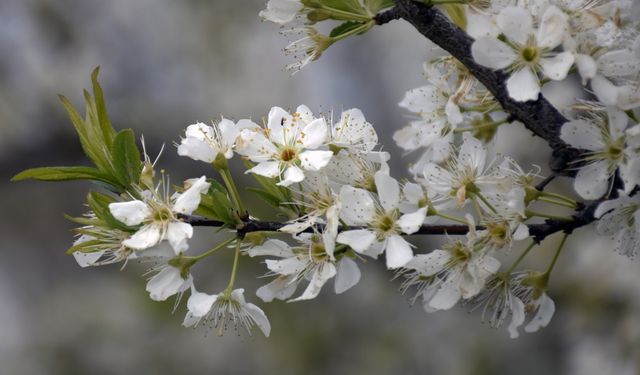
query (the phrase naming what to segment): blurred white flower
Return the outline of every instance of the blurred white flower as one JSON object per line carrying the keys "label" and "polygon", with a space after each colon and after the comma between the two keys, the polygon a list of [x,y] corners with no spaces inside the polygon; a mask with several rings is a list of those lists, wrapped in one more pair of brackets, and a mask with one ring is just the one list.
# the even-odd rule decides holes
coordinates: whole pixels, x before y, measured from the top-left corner
{"label": "blurred white flower", "polygon": [[231,323],[237,331],[240,326],[245,327],[250,336],[252,327],[257,326],[267,338],[270,333],[271,327],[268,319],[262,310],[257,306],[251,303],[247,303],[244,297],[244,289],[236,289],[229,293],[225,291],[219,294],[210,295],[205,293],[199,292],[193,288],[187,303],[188,311],[183,322],[184,327],[195,327],[202,321],[212,324],[213,327],[217,329],[217,333],[221,336]]}

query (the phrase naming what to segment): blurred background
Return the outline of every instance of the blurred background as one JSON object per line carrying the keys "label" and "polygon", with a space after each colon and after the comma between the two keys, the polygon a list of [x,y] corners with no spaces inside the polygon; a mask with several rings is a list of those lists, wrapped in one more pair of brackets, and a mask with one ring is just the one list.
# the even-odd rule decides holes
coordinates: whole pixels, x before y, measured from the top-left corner
{"label": "blurred background", "polygon": [[[637,374],[640,367],[640,264],[613,253],[608,241],[593,237],[589,227],[572,236],[553,276],[550,295],[556,302],[557,312],[547,329],[511,341],[505,328],[495,330],[480,322],[480,315],[463,307],[430,315],[396,291],[400,285],[375,261],[362,265],[363,281],[345,294],[336,297],[328,284],[318,299],[308,302],[263,304],[255,295],[255,289],[268,281],[255,277],[267,271],[258,261],[241,264],[239,285],[246,289],[246,298],[264,308],[272,323],[272,337],[266,340],[257,330],[252,337],[230,331],[223,337],[182,327],[184,303],[172,314],[173,301],[152,303],[145,291],[144,265],[130,263],[123,271],[117,266],[81,270],[65,251],[73,241],[72,226],[62,214],[81,215],[89,183],[8,183],[11,176],[30,166],[84,164],[80,146],[56,96],[61,92],[80,108],[83,88],[90,86],[90,72],[98,64],[112,120],[117,129],[130,128],[145,136],[148,151],[153,156],[166,144],[161,163],[174,182],[211,172],[205,164],[178,157],[173,145],[188,124],[224,117],[261,119],[273,104],[292,109],[303,102],[315,111],[359,107],[379,132],[384,149],[393,154],[392,174],[401,179],[413,155],[403,156],[390,137],[408,121],[404,112],[396,105],[406,90],[423,85],[422,62],[434,55],[434,48],[407,24],[398,21],[333,46],[318,60],[293,77],[281,69],[289,61],[280,50],[287,42],[276,26],[259,21],[258,14],[265,1],[197,0],[1,0],[0,9],[0,197],[5,215],[0,220],[0,374],[196,374],[205,373],[246,374],[388,374],[407,373],[462,374]],[[516,125],[501,130],[495,147],[525,163],[546,165],[547,146]],[[194,273],[199,289],[213,294],[226,286],[231,259],[222,253],[197,266]],[[551,237],[527,266],[543,270],[558,239]],[[211,248],[212,230],[198,229],[190,247],[196,252]],[[439,242],[437,238],[416,238],[417,252],[426,252]],[[574,97],[551,89],[548,95],[562,108]],[[552,187],[568,191],[570,184],[561,180]],[[265,209],[255,202],[256,213]]]}

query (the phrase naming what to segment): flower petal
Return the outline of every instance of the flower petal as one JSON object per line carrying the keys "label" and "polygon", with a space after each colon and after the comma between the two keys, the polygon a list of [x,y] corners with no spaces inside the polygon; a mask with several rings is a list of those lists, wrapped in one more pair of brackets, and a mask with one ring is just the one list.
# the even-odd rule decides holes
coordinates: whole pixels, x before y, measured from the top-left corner
{"label": "flower petal", "polygon": [[133,200],[131,201],[110,203],[108,207],[112,215],[119,221],[129,226],[141,224],[145,219],[151,216],[151,210],[147,204],[139,200]]}
{"label": "flower petal", "polygon": [[187,302],[187,307],[192,316],[196,318],[200,318],[206,315],[211,309],[211,308],[217,299],[218,295],[211,295],[204,293],[196,291],[195,288],[192,288],[192,292]]}
{"label": "flower petal", "polygon": [[397,181],[384,171],[378,171],[374,177],[377,191],[381,204],[385,211],[389,212],[398,207],[400,196],[400,187]]}
{"label": "flower petal", "polygon": [[591,200],[601,198],[607,191],[609,186],[608,182],[609,178],[608,161],[597,161],[581,168],[577,174],[574,183],[574,188],[576,191],[582,198]]}
{"label": "flower petal", "polygon": [[324,119],[325,118],[319,118],[312,121],[304,127],[300,136],[301,141],[303,146],[307,149],[315,149],[319,147],[325,143],[327,139],[328,135],[328,127]]}
{"label": "flower petal", "polygon": [[325,262],[320,265],[315,271],[312,276],[307,287],[301,296],[291,300],[291,302],[312,299],[316,297],[320,292],[325,283],[336,275],[336,269],[334,265],[329,262]]}
{"label": "flower petal", "polygon": [[537,42],[539,47],[544,48],[553,49],[562,43],[568,31],[568,18],[566,14],[556,6],[549,6],[545,11],[542,17],[540,25],[537,34]]}
{"label": "flower petal", "polygon": [[311,171],[317,171],[321,169],[327,165],[330,161],[333,155],[333,151],[326,151],[314,150],[312,151],[306,151],[302,152],[299,156],[301,163],[301,167],[306,170]]}
{"label": "flower petal", "polygon": [[386,250],[386,264],[388,269],[393,269],[401,267],[406,265],[413,257],[413,252],[410,244],[399,235],[392,235],[387,239]]}
{"label": "flower petal", "polygon": [[472,45],[471,50],[473,58],[479,64],[494,69],[503,69],[511,65],[516,58],[516,54],[511,47],[494,37],[489,36],[476,39]]}
{"label": "flower petal", "polygon": [[161,239],[161,229],[159,226],[150,224],[152,225],[146,225],[141,228],[129,238],[123,241],[122,244],[127,247],[137,250],[147,249],[157,244]]}
{"label": "flower petal", "polygon": [[277,185],[286,187],[292,184],[300,182],[304,180],[304,174],[302,170],[298,166],[292,165],[285,170],[284,175],[284,179],[277,183]]}
{"label": "flower petal", "polygon": [[510,6],[501,10],[496,19],[496,22],[498,27],[506,37],[506,38],[519,44],[524,44],[533,32],[533,20],[528,10],[521,7]]}
{"label": "flower petal", "polygon": [[280,175],[280,162],[276,161],[265,161],[261,162],[252,168],[246,171],[248,173],[254,173],[265,177],[274,178]]}
{"label": "flower petal", "polygon": [[573,54],[569,52],[563,52],[550,57],[541,58],[540,62],[544,75],[549,78],[553,80],[561,80],[565,79],[574,62],[575,59]]}
{"label": "flower petal", "polygon": [[334,281],[334,288],[336,294],[340,294],[346,291],[356,285],[359,281],[361,277],[361,273],[355,261],[347,257],[343,257],[337,264],[336,277]]}
{"label": "flower petal", "polygon": [[251,303],[247,303],[244,307],[247,312],[251,317],[260,330],[261,330],[265,337],[269,337],[271,328],[270,323],[265,313],[256,305]]}
{"label": "flower petal", "polygon": [[533,100],[537,100],[540,92],[540,87],[538,78],[532,70],[528,67],[525,67],[520,70],[514,72],[507,81],[507,89],[510,97],[517,101],[522,102]]}
{"label": "flower petal", "polygon": [[150,298],[155,301],[164,301],[169,297],[177,293],[182,292],[189,288],[192,284],[192,276],[189,274],[186,280],[181,277],[179,269],[171,266],[166,266],[149,280],[146,286],[146,291],[150,293]]}
{"label": "flower petal", "polygon": [[593,122],[580,119],[565,123],[562,127],[560,136],[563,141],[576,148],[594,151],[603,149],[605,145],[602,139],[602,134],[599,126]]}
{"label": "flower petal", "polygon": [[404,265],[404,268],[416,270],[423,276],[429,277],[434,275],[441,271],[451,259],[451,255],[448,251],[436,249],[427,254],[423,254],[415,255],[408,263]]}
{"label": "flower petal", "polygon": [[547,326],[553,316],[555,309],[555,304],[553,300],[548,297],[546,293],[543,293],[540,298],[538,302],[539,307],[537,313],[531,321],[524,328],[525,332],[529,333],[534,332],[542,328]]}
{"label": "flower petal", "polygon": [[198,208],[201,198],[201,194],[205,193],[210,188],[210,183],[206,181],[206,176],[202,176],[192,184],[188,189],[178,196],[173,205],[172,211],[182,214],[190,214]]}
{"label": "flower petal", "polygon": [[352,248],[355,252],[361,253],[369,249],[376,239],[375,233],[369,230],[363,229],[359,229],[355,230],[350,230],[339,233],[335,242],[347,245]]}
{"label": "flower petal", "polygon": [[174,250],[176,255],[180,254],[188,249],[188,244],[187,239],[192,238],[193,234],[193,227],[189,224],[184,222],[178,221],[173,221],[168,224],[167,229],[166,236],[170,244]]}
{"label": "flower petal", "polygon": [[340,200],[342,203],[342,208],[340,212],[340,217],[349,225],[365,225],[371,222],[375,214],[375,207],[374,202],[369,192],[365,190],[352,187],[348,185],[342,185],[340,192]]}
{"label": "flower petal", "polygon": [[427,208],[423,207],[415,212],[407,214],[401,216],[396,223],[403,233],[407,234],[411,234],[419,230],[423,223],[427,213]]}

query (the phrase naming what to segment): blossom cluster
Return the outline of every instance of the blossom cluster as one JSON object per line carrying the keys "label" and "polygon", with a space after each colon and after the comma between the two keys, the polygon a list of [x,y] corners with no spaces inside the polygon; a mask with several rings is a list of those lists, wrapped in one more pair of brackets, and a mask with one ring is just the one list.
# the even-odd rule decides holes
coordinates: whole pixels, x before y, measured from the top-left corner
{"label": "blossom cluster", "polygon": [[[494,1],[461,1],[465,31],[474,39],[470,54],[479,65],[506,74],[505,92],[515,104],[538,100],[549,81],[582,91],[582,97],[565,111],[566,123],[557,125],[560,140],[579,152],[566,174],[575,176],[572,196],[548,191],[537,166],[522,166],[513,158],[495,153],[496,134],[516,121],[463,63],[446,54],[424,64],[426,83],[405,93],[398,105],[412,114],[409,124],[392,135],[399,148],[417,154],[405,178],[394,177],[389,167],[390,153],[381,150],[375,128],[357,108],[322,115],[303,105],[291,110],[273,106],[261,125],[249,119],[233,120],[224,118],[209,125],[199,122],[188,126],[176,146],[178,155],[211,165],[223,183],[208,175],[187,180],[173,188],[163,171],[159,178],[145,149],[141,158],[131,131],[114,132],[105,116],[101,90],[94,75],[95,102],[91,102],[85,122],[68,107],[94,169],[65,168],[26,171],[20,178],[97,180],[111,188],[108,192],[89,194],[89,213],[73,220],[80,224],[75,244],[69,251],[83,268],[137,260],[154,263],[146,288],[152,300],[161,301],[188,293],[184,326],[210,325],[222,333],[230,325],[250,329],[257,326],[268,337],[271,326],[261,308],[245,300],[243,288],[235,288],[240,260],[260,259],[270,280],[255,292],[263,302],[308,300],[318,297],[326,283],[333,280],[335,294],[347,292],[363,279],[358,264],[367,259],[382,259],[404,293],[410,293],[430,313],[463,305],[482,310],[482,318],[497,328],[509,319],[508,330],[511,337],[547,326],[556,308],[549,292],[550,275],[570,233],[566,233],[545,271],[522,269],[521,262],[542,239],[530,231],[544,219],[548,223],[571,222],[586,203],[595,204],[592,214],[598,233],[612,238],[619,253],[632,256],[640,250],[640,134],[640,33],[637,20],[629,18],[631,1],[557,0],[498,0]],[[270,0],[259,16],[282,25],[297,24],[292,31],[306,34],[284,50],[301,58],[289,68],[298,70],[317,58],[332,44],[348,36],[362,34],[375,25],[375,15],[394,4],[386,1]],[[274,227],[246,207],[229,168],[229,159],[240,158],[260,187],[250,189],[287,220]],[[190,271],[192,266],[227,248],[235,253],[228,286],[218,293],[205,293]],[[230,237],[208,251],[192,255],[189,243],[198,222],[221,227]],[[444,229],[446,241],[436,248],[417,247],[408,236],[429,233],[437,226]],[[325,37],[312,25],[325,20],[344,21]],[[566,210],[565,216],[547,213],[553,209]],[[520,255],[505,267],[504,262],[516,252]],[[570,76],[579,78],[572,87]]]}

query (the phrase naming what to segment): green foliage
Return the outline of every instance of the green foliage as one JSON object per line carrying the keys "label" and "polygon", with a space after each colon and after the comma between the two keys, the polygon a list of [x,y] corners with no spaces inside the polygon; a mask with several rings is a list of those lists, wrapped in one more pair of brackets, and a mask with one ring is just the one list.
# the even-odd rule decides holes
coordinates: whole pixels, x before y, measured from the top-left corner
{"label": "green foliage", "polygon": [[201,195],[201,201],[199,206],[195,213],[206,218],[223,222],[227,227],[235,227],[235,225],[239,224],[239,219],[229,198],[228,193],[224,186],[215,180],[209,178],[208,181],[211,185],[207,193]]}
{"label": "green foliage", "polygon": [[[277,185],[275,179],[270,178],[258,175],[259,174],[252,174],[256,181],[260,184],[261,188],[255,188],[251,187],[245,189],[253,193],[254,193],[267,203],[292,218],[297,217],[297,213],[291,203],[292,199],[291,199],[289,190]],[[252,166],[246,166],[249,168]]]}
{"label": "green foliage", "polygon": [[19,181],[30,179],[50,181],[89,180],[105,183],[117,192],[123,192],[139,182],[142,164],[133,131],[129,129],[116,133],[108,116],[103,92],[98,80],[99,67],[91,74],[93,91],[93,97],[85,89],[84,94],[86,110],[84,119],[67,99],[61,95],[60,99],[78,135],[83,150],[88,159],[93,163],[94,167],[79,166],[69,167],[45,167],[29,169],[20,173],[13,177],[11,181]]}
{"label": "green foliage", "polygon": [[349,21],[341,24],[332,29],[329,35],[329,36],[333,38],[338,37],[358,28],[362,26],[363,24],[359,22]]}

